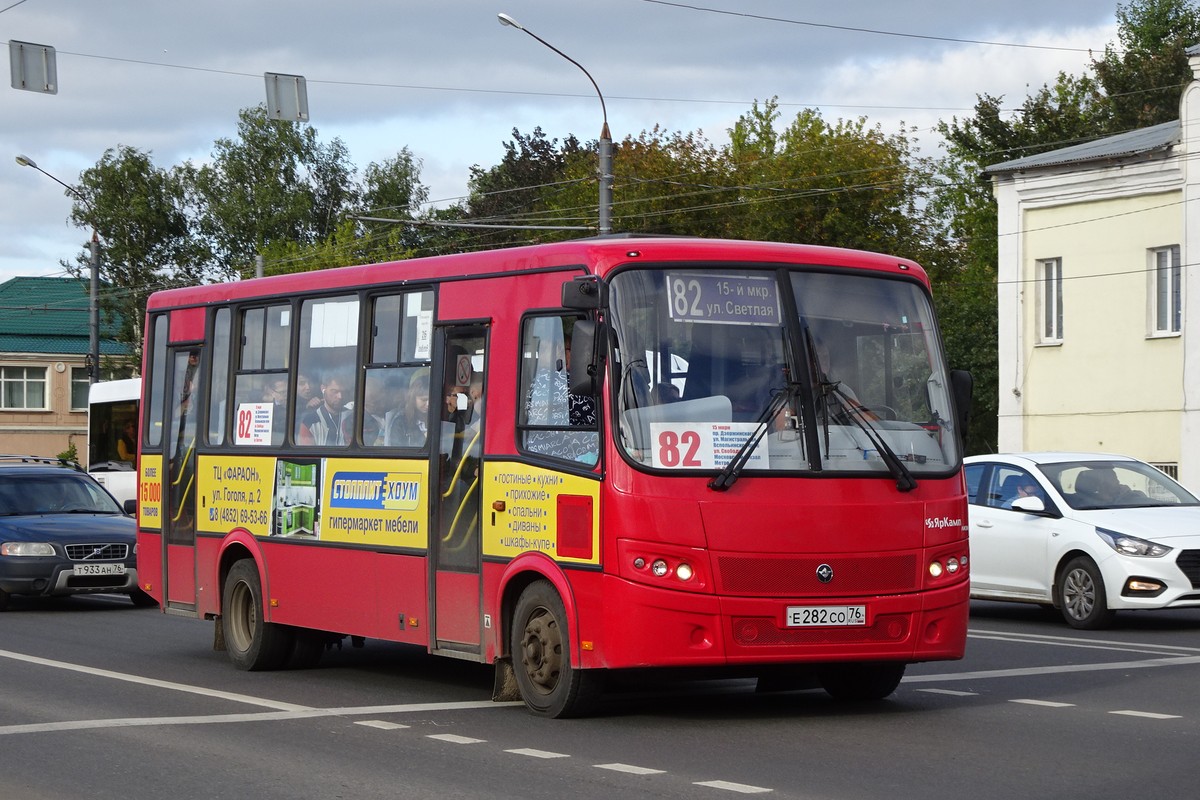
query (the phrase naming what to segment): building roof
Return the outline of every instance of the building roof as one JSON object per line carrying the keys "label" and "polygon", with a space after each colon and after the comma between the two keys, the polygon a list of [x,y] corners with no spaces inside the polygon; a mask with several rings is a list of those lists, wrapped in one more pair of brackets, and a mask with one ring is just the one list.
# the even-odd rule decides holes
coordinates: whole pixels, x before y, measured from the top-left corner
{"label": "building roof", "polygon": [[[17,277],[0,284],[0,353],[41,353],[71,355],[86,355],[89,349],[89,287],[87,282],[76,278],[32,277]],[[99,345],[101,355],[122,355],[128,353],[128,346],[114,340],[115,326],[102,315]]]}
{"label": "building roof", "polygon": [[985,174],[998,174],[1039,168],[1132,157],[1167,150],[1181,142],[1181,123],[1176,120],[1165,123],[1034,155],[990,165],[985,168]]}

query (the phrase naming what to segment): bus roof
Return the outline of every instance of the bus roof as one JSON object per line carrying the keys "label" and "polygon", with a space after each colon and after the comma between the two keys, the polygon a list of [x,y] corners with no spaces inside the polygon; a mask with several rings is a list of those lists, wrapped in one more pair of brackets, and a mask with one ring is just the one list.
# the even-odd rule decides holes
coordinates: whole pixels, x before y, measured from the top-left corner
{"label": "bus roof", "polygon": [[89,387],[89,404],[127,400],[139,400],[141,392],[141,378],[135,378],[96,382]]}
{"label": "bus roof", "polygon": [[147,310],[330,289],[349,289],[383,283],[422,282],[523,271],[590,266],[590,272],[603,276],[618,266],[639,262],[653,263],[706,260],[769,263],[808,263],[829,266],[851,266],[913,276],[925,282],[925,271],[913,261],[883,254],[825,246],[688,237],[619,235],[579,239],[545,244],[344,267],[160,291],[151,296]]}

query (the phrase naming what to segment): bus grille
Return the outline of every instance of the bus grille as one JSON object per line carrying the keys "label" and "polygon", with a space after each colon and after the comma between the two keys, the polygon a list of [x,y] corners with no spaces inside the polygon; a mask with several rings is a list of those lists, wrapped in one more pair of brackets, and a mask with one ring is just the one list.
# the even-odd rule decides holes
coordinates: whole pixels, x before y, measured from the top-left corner
{"label": "bus grille", "polygon": [[732,622],[733,638],[738,645],[748,647],[761,646],[809,645],[896,641],[901,641],[907,637],[910,628],[908,615],[892,615],[877,616],[871,626],[780,628],[774,619],[754,617],[733,617]]}
{"label": "bus grille", "polygon": [[[813,556],[772,558],[760,556],[719,556],[717,560],[717,592],[724,594],[750,596],[844,596],[863,593],[880,594],[909,592],[918,589],[917,560],[913,554],[876,556],[860,555],[825,559]],[[823,584],[817,577],[817,570],[822,564],[833,568],[833,580]]]}
{"label": "bus grille", "polygon": [[1178,556],[1176,562],[1179,567],[1190,581],[1193,588],[1200,589],[1200,550],[1184,550]]}

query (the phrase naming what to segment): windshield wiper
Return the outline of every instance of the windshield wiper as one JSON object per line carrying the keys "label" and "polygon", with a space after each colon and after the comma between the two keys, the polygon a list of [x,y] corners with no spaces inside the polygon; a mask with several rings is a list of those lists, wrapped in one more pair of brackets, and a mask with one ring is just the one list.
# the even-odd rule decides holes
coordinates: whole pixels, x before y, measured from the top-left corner
{"label": "windshield wiper", "polygon": [[757,425],[748,438],[725,466],[706,486],[715,491],[726,491],[737,480],[752,454],[767,431],[770,422],[796,392],[799,388],[797,384],[791,383],[774,391],[766,406],[757,418]]}
{"label": "windshield wiper", "polygon": [[839,388],[838,381],[831,384],[822,384],[823,391],[828,385],[828,392],[839,399],[848,417],[861,429],[876,448],[885,464],[896,481],[897,489],[903,493],[916,489],[917,483],[911,472],[887,443],[880,432],[871,422],[866,409]]}

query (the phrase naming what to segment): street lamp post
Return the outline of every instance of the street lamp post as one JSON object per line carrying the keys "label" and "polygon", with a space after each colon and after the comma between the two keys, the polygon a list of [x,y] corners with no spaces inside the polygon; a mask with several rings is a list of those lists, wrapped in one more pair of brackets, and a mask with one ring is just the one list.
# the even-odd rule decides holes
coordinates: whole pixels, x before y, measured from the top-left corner
{"label": "street lamp post", "polygon": [[577,67],[585,74],[597,92],[602,108],[603,124],[600,136],[598,157],[599,163],[599,233],[604,236],[612,232],[611,218],[613,177],[612,170],[612,141],[608,123],[604,98],[596,82],[583,66],[557,48],[524,27],[508,14],[498,13],[498,19],[501,25],[512,27],[525,33]]}
{"label": "street lamp post", "polygon": [[[99,245],[97,232],[93,226],[92,237],[90,243],[90,281],[89,304],[89,343],[88,366],[89,383],[96,383],[100,372],[99,349],[99,321],[98,298],[99,270]],[[32,168],[60,184],[90,209],[88,201],[77,189],[42,169],[31,159],[23,155],[17,155],[15,159],[19,165]]]}

